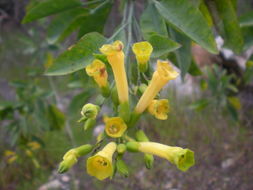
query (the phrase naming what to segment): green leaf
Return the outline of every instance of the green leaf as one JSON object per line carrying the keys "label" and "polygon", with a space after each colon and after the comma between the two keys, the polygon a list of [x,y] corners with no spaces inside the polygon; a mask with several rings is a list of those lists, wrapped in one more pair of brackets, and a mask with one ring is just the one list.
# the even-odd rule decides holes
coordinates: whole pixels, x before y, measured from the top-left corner
{"label": "green leaf", "polygon": [[49,105],[48,107],[47,116],[50,126],[50,127],[52,130],[57,129],[55,130],[62,129],[64,127],[65,123],[65,115],[54,105]]}
{"label": "green leaf", "polygon": [[208,25],[205,19],[201,13],[192,3],[187,0],[181,0],[171,1],[173,0],[167,1],[165,0],[161,2],[155,1],[155,5],[159,12],[166,20],[168,22],[175,27],[179,29],[183,32],[193,40],[207,50],[212,53],[218,53],[218,52],[214,38],[214,37],[211,30]]}
{"label": "green leaf", "polygon": [[178,42],[173,41],[167,37],[161,35],[153,34],[155,35],[151,35],[148,41],[150,42],[153,47],[153,52],[151,56],[154,58],[156,58],[168,53],[177,49],[180,47],[180,44],[176,43]]}
{"label": "green leaf", "polygon": [[103,36],[98,33],[89,33],[84,36],[74,45],[66,51],[61,54],[54,62],[52,66],[47,70],[45,74],[48,75],[63,75],[75,72],[76,71],[83,69],[87,65],[91,63],[94,58],[93,54],[97,52],[100,47],[104,44],[106,40]]}
{"label": "green leaf", "polygon": [[198,100],[190,105],[189,108],[194,110],[197,111],[201,111],[206,108],[209,104],[209,101],[206,99],[201,99],[199,100]]}
{"label": "green leaf", "polygon": [[58,40],[59,42],[64,40],[66,38],[72,33],[80,27],[84,18],[86,17],[84,16],[79,15],[81,16],[78,17],[70,23],[68,27],[63,31]]}
{"label": "green leaf", "polygon": [[239,17],[240,26],[242,27],[253,26],[253,11],[249,11],[251,12],[248,12],[244,14]]}
{"label": "green leaf", "polygon": [[106,5],[99,9],[95,12],[94,13],[87,16],[83,18],[82,23],[81,21],[81,26],[78,34],[78,38],[80,38],[85,34],[91,32],[103,32],[104,26],[111,9],[112,5],[112,3],[107,3]]}
{"label": "green leaf", "polygon": [[243,39],[239,24],[238,22],[236,13],[232,4],[231,1],[225,0],[215,0],[216,5],[219,15],[222,20],[223,24],[223,28],[225,41],[225,46],[233,50],[234,52],[239,53],[242,51],[243,47]]}
{"label": "green leaf", "polygon": [[88,99],[92,96],[93,93],[94,95],[94,89],[90,88],[86,88],[82,93],[78,94],[74,97],[73,98],[70,104],[68,109],[68,113],[72,115],[76,115],[76,113],[80,113],[83,106],[84,105],[86,104]]}
{"label": "green leaf", "polygon": [[248,50],[253,44],[253,26],[249,27],[245,27],[241,28],[242,30],[242,31],[244,38],[244,46],[243,50]]}
{"label": "green leaf", "polygon": [[202,75],[202,71],[200,70],[198,66],[195,62],[196,61],[192,60],[189,70],[188,69],[189,74],[191,74],[193,76],[198,76]]}
{"label": "green leaf", "polygon": [[166,24],[164,20],[160,15],[154,5],[150,3],[147,7],[143,12],[141,16],[140,21],[141,30],[145,40],[147,40],[152,34],[156,33],[158,34],[167,36],[167,33]]}
{"label": "green leaf", "polygon": [[181,75],[182,79],[183,79],[185,75],[188,71],[191,64],[192,57],[191,54],[191,40],[186,36],[185,35],[178,32],[177,32],[171,28],[170,27],[170,32],[172,39],[173,39],[181,44],[182,46],[181,48],[175,51],[177,62],[179,67],[181,71]]}
{"label": "green leaf", "polygon": [[199,9],[205,18],[207,22],[207,23],[210,27],[213,26],[213,22],[212,17],[204,1],[205,0],[201,0],[201,1],[199,5]]}
{"label": "green leaf", "polygon": [[31,8],[27,11],[27,13],[24,18],[22,22],[25,23],[27,23],[44,17],[57,13],[82,5],[80,1],[78,0],[44,0],[43,2],[37,3]]}
{"label": "green leaf", "polygon": [[62,39],[64,38],[63,35],[69,27],[78,17],[87,15],[88,14],[88,10],[83,8],[77,7],[79,8],[75,8],[68,11],[64,11],[63,13],[59,13],[51,22],[48,28],[47,34],[48,38],[48,40],[51,44],[56,42],[60,40],[58,39]]}

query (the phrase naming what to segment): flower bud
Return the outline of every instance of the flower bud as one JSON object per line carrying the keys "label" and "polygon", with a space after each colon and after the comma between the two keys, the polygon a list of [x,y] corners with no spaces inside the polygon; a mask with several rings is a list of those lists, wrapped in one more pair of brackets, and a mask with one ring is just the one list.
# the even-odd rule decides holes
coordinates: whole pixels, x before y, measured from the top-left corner
{"label": "flower bud", "polygon": [[119,154],[123,154],[126,150],[126,145],[124,144],[118,144],[117,147],[117,151]]}
{"label": "flower bud", "polygon": [[153,155],[149,154],[144,154],[144,159],[145,165],[147,169],[151,169],[153,167],[154,159]]}
{"label": "flower bud", "polygon": [[77,163],[79,157],[87,154],[92,151],[93,146],[89,144],[85,144],[87,145],[83,145],[76,148],[71,149],[65,153],[63,157],[63,161],[60,164],[58,170],[59,173],[63,173],[67,171],[76,163]]}
{"label": "flower bud", "polygon": [[120,158],[119,157],[116,161],[116,168],[117,170],[122,176],[127,177],[129,176],[129,171],[127,166],[125,162]]}
{"label": "flower bud", "polygon": [[58,169],[58,173],[62,173],[61,174],[67,171],[77,162],[77,158],[73,155],[70,155],[61,162]]}
{"label": "flower bud", "polygon": [[[147,169],[151,169],[153,166],[154,159],[153,155],[145,153],[144,155],[144,159],[145,165]],[[147,136],[145,135],[144,131],[140,130],[136,132],[136,139],[140,142],[148,142],[149,140]]]}
{"label": "flower bud", "polygon": [[100,109],[99,106],[89,103],[87,104],[85,104],[82,109],[81,114],[83,116],[87,118],[88,118],[96,119],[98,113]]}

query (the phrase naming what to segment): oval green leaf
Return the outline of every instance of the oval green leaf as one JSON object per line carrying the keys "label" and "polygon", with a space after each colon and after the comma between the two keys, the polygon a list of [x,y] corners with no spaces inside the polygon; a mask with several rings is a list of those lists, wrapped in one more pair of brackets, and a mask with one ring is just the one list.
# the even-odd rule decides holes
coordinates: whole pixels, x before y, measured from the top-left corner
{"label": "oval green leaf", "polygon": [[69,74],[82,69],[86,66],[91,63],[94,58],[93,54],[97,52],[100,47],[104,44],[106,40],[101,34],[94,32],[95,33],[90,33],[85,35],[74,45],[66,51],[61,54],[54,62],[50,68],[46,71],[45,75],[64,75]]}
{"label": "oval green leaf", "polygon": [[201,13],[198,8],[197,8],[188,0],[173,0],[167,1],[165,0],[161,2],[155,1],[155,5],[160,14],[163,16],[165,20],[175,27],[179,29],[183,32],[189,37],[197,43],[207,50],[212,53],[217,54],[218,52],[214,38],[213,34],[206,21],[206,20]]}
{"label": "oval green leaf", "polygon": [[28,10],[22,22],[25,23],[27,23],[44,17],[57,13],[74,8],[75,7],[80,6],[83,4],[78,0],[44,0],[44,1],[37,3],[32,7]]}

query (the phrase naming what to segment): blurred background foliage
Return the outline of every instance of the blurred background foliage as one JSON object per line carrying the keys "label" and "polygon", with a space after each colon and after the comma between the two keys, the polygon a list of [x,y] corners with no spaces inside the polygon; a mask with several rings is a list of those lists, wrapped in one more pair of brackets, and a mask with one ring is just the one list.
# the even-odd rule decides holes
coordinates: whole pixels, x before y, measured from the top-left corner
{"label": "blurred background foliage", "polygon": [[[253,164],[250,159],[253,155],[252,151],[253,80],[253,5],[251,0],[179,0],[175,1],[93,0],[19,0],[0,0],[0,7],[0,144],[0,189],[53,189],[120,189],[233,189],[248,190],[253,189],[253,184],[251,179]],[[171,101],[171,114],[165,124],[148,116],[141,122],[139,127],[145,130],[156,140],[173,145],[191,147],[197,154],[197,165],[187,173],[183,174],[165,166],[166,162],[155,163],[156,167],[150,172],[143,168],[140,155],[136,155],[136,162],[132,164],[131,178],[125,179],[119,176],[114,180],[103,183],[95,181],[84,173],[81,163],[63,177],[54,172],[64,152],[72,147],[88,142],[93,135],[92,131],[83,132],[82,126],[76,122],[83,104],[89,102],[104,103],[104,112],[107,111],[110,103],[101,97],[98,89],[94,88],[94,82],[86,74],[83,68],[95,58],[104,59],[97,51],[102,44],[118,39],[125,43],[128,77],[132,81],[131,94],[139,97],[138,86],[148,83],[152,72],[154,60],[158,58],[170,59],[181,72],[181,79],[172,83],[161,95]],[[135,41],[148,40],[154,48],[149,69],[146,73],[139,73],[131,51],[131,46]],[[132,102],[136,101],[134,96]]]}

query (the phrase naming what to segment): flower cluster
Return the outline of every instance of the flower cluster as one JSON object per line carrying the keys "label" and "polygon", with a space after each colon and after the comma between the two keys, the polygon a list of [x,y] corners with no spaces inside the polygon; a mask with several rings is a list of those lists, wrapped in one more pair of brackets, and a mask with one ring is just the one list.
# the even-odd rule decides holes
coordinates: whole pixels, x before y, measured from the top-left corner
{"label": "flower cluster", "polygon": [[[59,172],[62,173],[66,171],[70,168],[77,162],[79,157],[92,152],[92,156],[87,159],[86,165],[87,173],[101,180],[111,177],[117,172],[124,176],[128,176],[128,168],[123,159],[125,152],[140,152],[144,153],[144,160],[145,164],[148,169],[152,168],[154,160],[154,155],[166,159],[172,164],[176,165],[179,170],[185,171],[194,165],[194,154],[191,150],[178,147],[174,147],[154,142],[150,142],[143,130],[136,130],[134,138],[127,135],[128,129],[136,129],[134,127],[143,113],[147,111],[157,119],[164,120],[168,119],[169,105],[168,99],[158,99],[157,96],[163,87],[171,80],[175,79],[179,74],[168,60],[157,60],[156,68],[148,85],[140,85],[141,96],[137,104],[132,111],[130,107],[128,83],[125,67],[125,56],[123,50],[124,46],[121,41],[116,41],[111,44],[106,44],[101,47],[100,51],[106,59],[105,63],[99,59],[95,59],[91,64],[86,67],[87,74],[94,79],[100,89],[104,97],[115,99],[115,91],[117,101],[113,101],[117,108],[113,116],[104,116],[103,121],[105,125],[104,131],[98,135],[96,145],[85,145],[69,150],[64,156],[59,168]],[[153,50],[152,45],[148,42],[144,41],[133,44],[132,50],[136,57],[138,67],[140,72],[146,72],[148,68],[148,63]],[[81,113],[82,117],[78,122],[85,122],[84,127],[85,130],[92,128],[95,125],[97,116],[100,110],[99,106],[90,103],[83,106]],[[108,76],[106,63],[110,64],[113,74],[116,88],[116,92],[114,87],[109,88]],[[98,149],[108,140],[108,143],[99,152]]]}

